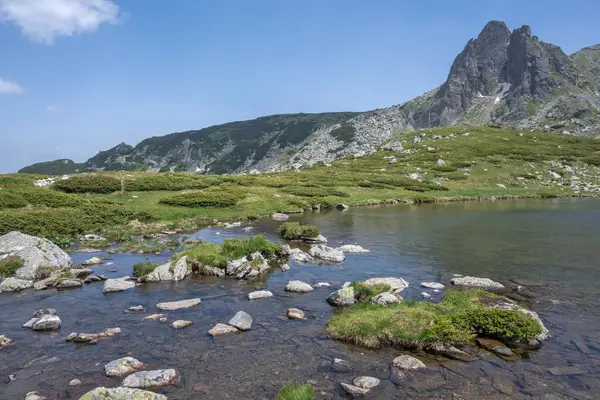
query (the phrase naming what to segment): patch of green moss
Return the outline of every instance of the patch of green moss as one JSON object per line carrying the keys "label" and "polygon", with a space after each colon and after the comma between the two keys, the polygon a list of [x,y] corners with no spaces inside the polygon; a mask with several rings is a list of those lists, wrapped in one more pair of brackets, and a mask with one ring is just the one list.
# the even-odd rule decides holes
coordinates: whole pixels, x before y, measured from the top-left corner
{"label": "patch of green moss", "polygon": [[320,229],[313,225],[301,225],[297,222],[287,222],[282,224],[278,227],[278,231],[281,235],[281,237],[287,240],[296,240],[304,238],[314,238],[320,235]]}
{"label": "patch of green moss", "polygon": [[277,396],[277,400],[316,400],[316,395],[311,385],[307,384],[291,383],[284,386],[279,392]]}

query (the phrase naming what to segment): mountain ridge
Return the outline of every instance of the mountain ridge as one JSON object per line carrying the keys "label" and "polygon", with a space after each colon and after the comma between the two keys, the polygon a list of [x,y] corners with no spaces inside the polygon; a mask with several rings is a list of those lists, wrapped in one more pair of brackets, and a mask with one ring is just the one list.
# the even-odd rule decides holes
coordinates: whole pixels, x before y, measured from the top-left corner
{"label": "mountain ridge", "polygon": [[253,173],[295,169],[321,162],[327,163],[345,156],[370,154],[395,134],[426,128],[460,125],[495,125],[520,130],[556,131],[567,134],[592,135],[600,133],[600,45],[592,45],[570,55],[565,54],[559,46],[544,42],[532,34],[531,28],[526,25],[511,31],[503,21],[489,21],[476,38],[470,39],[452,64],[446,81],[436,88],[416,98],[401,104],[366,112],[348,112],[305,114],[279,114],[149,138],[133,146],[122,143],[98,154],[82,164],[63,159],[53,162],[39,163],[23,168],[18,172],[41,173],[61,171],[65,173],[112,170],[180,171],[203,173]]}

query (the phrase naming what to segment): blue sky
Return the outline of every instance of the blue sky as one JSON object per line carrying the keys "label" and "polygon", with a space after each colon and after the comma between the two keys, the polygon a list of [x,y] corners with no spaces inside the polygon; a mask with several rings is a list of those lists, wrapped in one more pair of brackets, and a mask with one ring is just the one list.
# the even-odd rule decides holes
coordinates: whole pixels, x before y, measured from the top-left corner
{"label": "blue sky", "polygon": [[488,20],[503,20],[513,29],[528,23],[539,39],[559,45],[568,53],[600,42],[600,3],[596,0],[573,0],[569,2],[526,0],[483,1],[307,0],[0,0],[0,172],[12,172],[30,163],[67,157],[80,162],[123,141],[134,145],[144,138],[278,113],[366,110],[402,103],[443,83],[453,60],[469,39],[476,36]]}

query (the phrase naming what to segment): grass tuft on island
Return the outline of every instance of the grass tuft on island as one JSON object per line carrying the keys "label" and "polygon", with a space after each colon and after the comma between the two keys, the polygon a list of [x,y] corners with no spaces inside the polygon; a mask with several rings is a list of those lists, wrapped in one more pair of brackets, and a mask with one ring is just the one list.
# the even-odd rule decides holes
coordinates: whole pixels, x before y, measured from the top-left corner
{"label": "grass tuft on island", "polygon": [[295,383],[291,383],[284,386],[278,393],[277,400],[316,400],[316,395],[311,385],[307,384]]}
{"label": "grass tuft on island", "polygon": [[203,243],[197,246],[190,248],[178,253],[173,256],[173,261],[176,262],[184,256],[187,256],[188,265],[196,263],[202,265],[214,267],[222,269],[226,268],[227,262],[245,257],[253,253],[258,252],[267,259],[282,256],[283,249],[281,245],[272,243],[266,239],[264,235],[259,235],[252,237],[247,237],[231,239],[224,239],[223,244],[207,243]]}
{"label": "grass tuft on island", "polygon": [[278,231],[283,239],[290,240],[298,240],[308,238],[315,238],[319,236],[320,232],[319,228],[313,225],[301,225],[297,222],[287,222],[282,224],[278,227]]}
{"label": "grass tuft on island", "polygon": [[406,300],[393,306],[382,306],[367,302],[358,303],[338,313],[328,321],[327,330],[334,339],[340,340],[370,348],[377,348],[389,345],[398,348],[434,349],[440,346],[451,346],[465,344],[477,337],[485,337],[514,342],[525,341],[533,339],[542,332],[542,326],[531,316],[521,311],[491,308],[493,304],[504,301],[503,297],[477,289],[469,290],[448,290],[439,304]]}
{"label": "grass tuft on island", "polygon": [[152,273],[159,265],[156,263],[148,261],[148,262],[134,264],[133,267],[133,275],[138,278],[141,278],[147,276],[147,275]]}
{"label": "grass tuft on island", "polygon": [[352,282],[351,285],[354,291],[355,298],[361,301],[368,300],[382,293],[391,291],[391,286],[384,284],[379,284],[367,285],[361,282]]}

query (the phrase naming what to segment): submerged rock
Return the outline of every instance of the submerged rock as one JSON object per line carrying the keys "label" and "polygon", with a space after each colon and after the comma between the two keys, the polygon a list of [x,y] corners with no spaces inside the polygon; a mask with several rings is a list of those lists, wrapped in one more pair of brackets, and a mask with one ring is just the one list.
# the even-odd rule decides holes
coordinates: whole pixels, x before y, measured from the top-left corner
{"label": "submerged rock", "polygon": [[482,278],[476,277],[466,276],[464,277],[456,277],[451,279],[451,283],[456,286],[461,286],[478,288],[491,289],[503,289],[505,286],[488,278]]}
{"label": "submerged rock", "polygon": [[104,282],[103,292],[104,294],[109,293],[123,291],[130,289],[135,287],[135,282],[127,280],[128,276],[123,278],[113,279],[109,279]]}
{"label": "submerged rock", "polygon": [[486,349],[503,357],[513,357],[514,355],[511,349],[502,343],[496,340],[491,339],[477,338],[476,340],[478,345]]}
{"label": "submerged rock", "polygon": [[132,357],[125,357],[112,361],[105,365],[105,373],[107,376],[120,377],[137,371],[143,368],[144,364],[138,360]]}
{"label": "submerged rock", "polygon": [[251,300],[265,299],[266,298],[273,297],[273,293],[269,291],[265,290],[261,290],[259,291],[255,291],[248,294],[248,299]]}
{"label": "submerged rock", "polygon": [[276,221],[287,221],[289,218],[289,216],[285,214],[281,213],[275,213],[271,215],[271,219],[275,220]]}
{"label": "submerged rock", "polygon": [[352,286],[348,286],[330,294],[330,295],[327,299],[328,303],[334,306],[338,306],[338,307],[351,305],[355,303],[354,290]]}
{"label": "submerged rock", "polygon": [[48,240],[14,231],[6,234],[0,237],[0,259],[8,257],[20,257],[23,261],[23,267],[16,271],[15,278],[21,279],[32,280],[38,278],[38,269],[42,267],[53,270],[58,270],[70,267],[72,262],[71,257],[59,247]]}
{"label": "submerged rock", "polygon": [[346,259],[342,250],[337,249],[323,245],[312,245],[309,251],[309,255],[326,261],[338,263],[342,262]]}
{"label": "submerged rock", "polygon": [[229,325],[230,325],[240,330],[245,331],[250,330],[252,325],[253,321],[252,317],[244,311],[238,311],[234,317],[229,321]]}
{"label": "submerged rock", "polygon": [[237,328],[230,325],[219,323],[212,328],[207,332],[212,336],[217,336],[232,333],[236,333],[240,331]]}
{"label": "submerged rock", "polygon": [[122,386],[130,388],[154,388],[166,386],[173,384],[178,380],[179,376],[174,369],[162,369],[164,370],[141,371],[128,376],[122,381]]}
{"label": "submerged rock", "polygon": [[285,288],[285,291],[297,293],[306,293],[310,292],[314,290],[311,285],[308,284],[304,282],[297,280],[291,280],[293,281],[289,281]]}
{"label": "submerged rock", "polygon": [[61,325],[61,321],[59,317],[55,315],[44,315],[32,324],[32,329],[36,331],[49,330],[56,330],[60,329]]}
{"label": "submerged rock", "polygon": [[287,314],[286,314],[289,319],[298,320],[305,320],[307,319],[306,315],[302,310],[295,308],[291,308],[287,310]]}
{"label": "submerged rock", "polygon": [[366,395],[369,391],[369,389],[362,388],[360,387],[345,383],[341,383],[342,388],[349,394],[354,397]]}
{"label": "submerged rock", "polygon": [[363,282],[364,285],[386,285],[390,286],[392,292],[396,293],[400,293],[409,286],[408,282],[401,278],[386,277],[388,278],[371,278]]}
{"label": "submerged rock", "polygon": [[99,387],[83,395],[79,400],[168,400],[166,396],[148,391],[138,389],[121,387],[111,388]]}
{"label": "submerged rock", "polygon": [[74,379],[69,382],[69,386],[77,386],[82,384],[81,380],[77,379]]}
{"label": "submerged rock", "polygon": [[192,321],[184,320],[177,320],[172,323],[172,327],[176,329],[181,329],[189,326],[193,324],[193,322]]}
{"label": "submerged rock", "polygon": [[15,292],[24,290],[33,286],[33,282],[28,280],[21,279],[13,277],[10,277],[3,280],[0,284],[0,293],[5,292]]}
{"label": "submerged rock", "polygon": [[201,301],[198,297],[193,299],[190,299],[171,302],[166,302],[160,303],[155,306],[162,311],[171,311],[180,309],[189,308],[197,305],[201,303]]}
{"label": "submerged rock", "polygon": [[346,373],[351,371],[355,368],[354,367],[351,362],[338,358],[334,358],[334,359],[331,365],[331,369],[333,372],[340,373]]}
{"label": "submerged rock", "polygon": [[368,376],[359,376],[353,380],[353,384],[358,387],[361,388],[369,390],[379,385],[380,384],[380,380],[376,378]]}
{"label": "submerged rock", "polygon": [[358,245],[344,245],[338,248],[338,249],[344,252],[344,253],[357,254],[367,253],[370,251]]}

